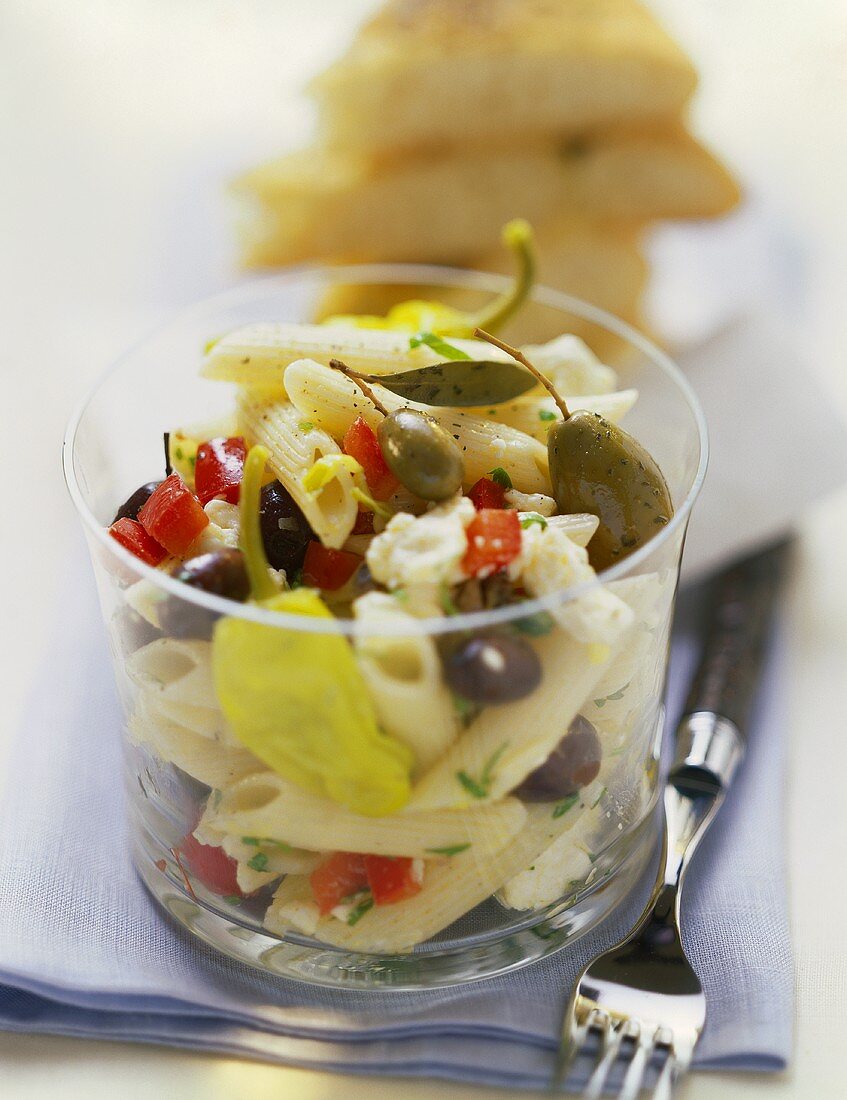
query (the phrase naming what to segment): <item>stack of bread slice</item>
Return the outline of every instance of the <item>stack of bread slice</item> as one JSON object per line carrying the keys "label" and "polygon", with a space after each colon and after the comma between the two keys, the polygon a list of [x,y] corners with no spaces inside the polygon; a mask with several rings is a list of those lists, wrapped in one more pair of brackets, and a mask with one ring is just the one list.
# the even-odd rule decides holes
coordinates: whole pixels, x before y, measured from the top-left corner
{"label": "stack of bread slice", "polygon": [[[501,225],[518,215],[532,222],[539,244],[541,281],[589,300],[636,324],[649,271],[641,250],[645,230],[658,220],[713,217],[729,211],[738,201],[738,188],[728,171],[685,128],[685,111],[698,81],[691,61],[636,0],[390,0],[356,36],[346,55],[312,84],[321,126],[316,145],[248,171],[236,183],[245,264],[264,267],[307,261],[416,261],[493,270],[509,265],[498,244]],[[374,311],[391,304],[391,292],[349,290],[327,306],[341,312]]]}

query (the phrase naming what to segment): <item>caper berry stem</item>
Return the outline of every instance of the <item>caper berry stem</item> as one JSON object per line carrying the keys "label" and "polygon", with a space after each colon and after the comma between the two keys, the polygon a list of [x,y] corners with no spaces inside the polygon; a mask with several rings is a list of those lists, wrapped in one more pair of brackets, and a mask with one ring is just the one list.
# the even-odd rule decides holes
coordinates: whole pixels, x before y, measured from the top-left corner
{"label": "caper berry stem", "polygon": [[332,359],[328,362],[330,367],[342,373],[357,385],[362,392],[373,404],[380,413],[384,416],[388,416],[389,412],[360,374],[338,359]]}
{"label": "caper berry stem", "polygon": [[571,414],[564,401],[550,382],[524,355],[520,350],[509,345],[479,327],[474,330],[474,336],[487,342],[497,347],[513,358],[528,370],[544,387],[552,396],[562,414],[564,420],[570,419]]}

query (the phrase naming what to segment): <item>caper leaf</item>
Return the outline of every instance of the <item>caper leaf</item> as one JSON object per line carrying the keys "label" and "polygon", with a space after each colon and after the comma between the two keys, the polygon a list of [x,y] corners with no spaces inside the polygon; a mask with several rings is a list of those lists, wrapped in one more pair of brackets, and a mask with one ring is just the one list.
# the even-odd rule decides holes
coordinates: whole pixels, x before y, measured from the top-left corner
{"label": "caper leaf", "polygon": [[535,379],[517,364],[501,361],[454,360],[400,373],[378,376],[362,375],[364,380],[381,385],[400,397],[433,406],[468,407],[501,404],[525,393],[535,386]]}

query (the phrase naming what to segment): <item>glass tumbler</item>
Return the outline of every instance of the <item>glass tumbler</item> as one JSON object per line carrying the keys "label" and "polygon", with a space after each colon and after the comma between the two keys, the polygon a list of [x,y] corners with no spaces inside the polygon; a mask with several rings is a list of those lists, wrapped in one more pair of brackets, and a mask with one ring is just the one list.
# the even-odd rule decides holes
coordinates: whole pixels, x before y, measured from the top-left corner
{"label": "glass tumbler", "polygon": [[[212,947],[267,972],[317,983],[368,988],[424,989],[486,977],[527,964],[578,938],[608,914],[637,881],[655,847],[659,757],[670,624],[686,525],[705,473],[707,445],[702,413],[684,378],[666,355],[634,330],[592,306],[542,287],[505,338],[534,342],[572,331],[620,361],[621,383],[640,392],[625,426],[655,458],[667,479],[676,514],[651,540],[590,584],[515,604],[430,618],[317,619],[233,603],[186,586],[140,562],[108,535],[107,527],[119,503],[136,487],[162,475],[162,432],[178,424],[231,416],[231,387],[198,377],[205,343],[225,332],[258,321],[311,322],[330,301],[415,297],[424,284],[431,295],[467,308],[476,308],[509,283],[500,277],[443,268],[379,265],[295,270],[238,287],[192,308],[122,357],[90,394],[68,428],[64,446],[65,475],[90,546],[123,712],[124,775],[135,865],[148,889],[170,916]],[[383,817],[359,814],[272,771],[237,740],[218,706],[213,658],[217,625],[223,619],[247,622],[272,651],[309,646],[323,667],[363,679],[380,723],[423,745],[408,805]],[[518,637],[535,650],[542,673],[536,690],[515,702],[461,714],[442,680],[443,663],[460,643],[490,637]],[[394,867],[413,877],[418,892],[381,906],[351,878],[350,894],[328,914],[317,903],[312,877],[339,851],[341,876],[376,855],[390,888]],[[557,773],[554,751],[567,733],[595,756],[589,782]],[[603,639],[586,638],[577,627],[595,608],[612,624]],[[312,752],[320,753],[324,697],[303,720],[318,732]]]}

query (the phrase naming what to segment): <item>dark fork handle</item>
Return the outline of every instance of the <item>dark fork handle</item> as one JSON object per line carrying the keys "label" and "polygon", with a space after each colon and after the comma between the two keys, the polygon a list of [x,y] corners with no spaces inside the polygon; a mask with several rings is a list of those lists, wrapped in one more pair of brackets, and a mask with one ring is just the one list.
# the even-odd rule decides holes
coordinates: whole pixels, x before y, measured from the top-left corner
{"label": "dark fork handle", "polygon": [[788,567],[794,540],[788,538],[732,566],[717,577],[709,594],[711,621],[707,629],[702,657],[686,703],[685,713],[710,712],[733,723],[742,739],[746,741],[749,719],[759,681],[771,626],[782,582]]}

